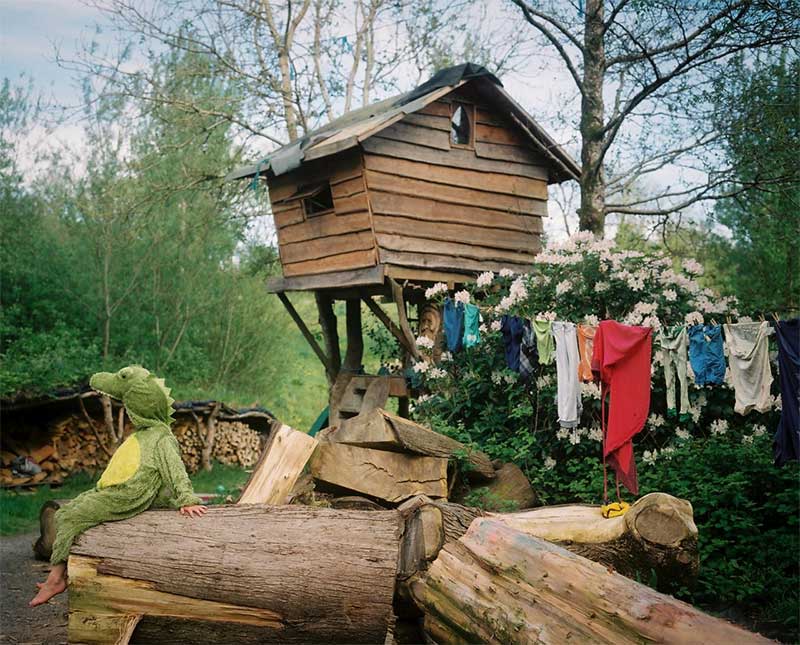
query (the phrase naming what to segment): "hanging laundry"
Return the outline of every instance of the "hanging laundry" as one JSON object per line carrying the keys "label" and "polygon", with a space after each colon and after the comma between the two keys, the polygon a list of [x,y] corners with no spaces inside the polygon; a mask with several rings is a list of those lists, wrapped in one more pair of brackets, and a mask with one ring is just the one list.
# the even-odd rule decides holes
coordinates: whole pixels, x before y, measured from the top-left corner
{"label": "hanging laundry", "polygon": [[[594,340],[592,370],[598,374],[601,384],[602,420],[604,440],[603,453],[605,461],[614,469],[618,482],[622,482],[633,494],[638,494],[638,483],[631,439],[643,428],[649,413],[650,393],[650,368],[652,337],[652,328],[646,327],[630,326],[607,320],[599,324]],[[605,412],[606,398],[610,395],[607,421]]]}
{"label": "hanging laundry", "polygon": [[443,315],[443,319],[447,348],[452,354],[462,349],[465,324],[464,315],[464,305],[460,302],[454,302],[451,298],[447,297],[444,302]]}
{"label": "hanging laundry", "polygon": [[463,347],[472,347],[480,342],[480,333],[479,329],[480,323],[480,311],[478,307],[472,304],[468,303],[464,305],[464,324]]}
{"label": "hanging laundry", "polygon": [[519,364],[519,372],[525,382],[528,382],[532,377],[539,362],[536,337],[530,320],[525,319],[523,323],[523,329],[520,347]]}
{"label": "hanging laundry", "polygon": [[688,334],[685,326],[674,326],[661,329],[657,338],[661,350],[666,384],[667,416],[674,418],[678,416],[676,401],[675,381],[677,376],[680,389],[680,420],[685,423],[690,417],[689,411],[688,384],[687,366]]}
{"label": "hanging laundry", "polygon": [[767,321],[759,322],[731,324],[724,324],[725,344],[735,396],[735,412],[744,415],[751,411],[766,412],[773,406],[769,388],[773,380],[769,363],[768,346],[768,336],[774,332]]}
{"label": "hanging laundry", "polygon": [[773,444],[775,463],[780,466],[791,460],[800,460],[800,319],[796,318],[788,321],[778,321],[774,323],[778,345],[778,356],[781,402],[781,416]]}
{"label": "hanging laundry", "polygon": [[593,343],[596,330],[595,326],[578,324],[577,329],[577,335],[580,357],[578,372],[580,380],[588,382],[594,379],[591,367],[591,363],[593,351]]}
{"label": "hanging laundry", "polygon": [[721,327],[716,325],[704,325],[700,324],[688,327],[689,347],[689,358],[694,376],[695,383],[700,386],[707,385],[720,385],[724,383],[726,370]]}
{"label": "hanging laundry", "polygon": [[504,315],[501,322],[501,330],[503,341],[506,360],[508,368],[518,372],[520,369],[520,348],[524,326],[524,320],[516,316]]}
{"label": "hanging laundry", "polygon": [[554,358],[554,340],[552,334],[552,325],[551,321],[545,320],[533,320],[532,325],[537,341],[537,350],[539,357],[539,361],[540,365],[547,365],[552,363]]}
{"label": "hanging laundry", "polygon": [[578,377],[579,355],[576,327],[573,323],[556,321],[552,325],[552,331],[555,342],[555,355],[557,374],[557,403],[559,423],[562,428],[574,428],[578,426],[582,410],[581,391]]}

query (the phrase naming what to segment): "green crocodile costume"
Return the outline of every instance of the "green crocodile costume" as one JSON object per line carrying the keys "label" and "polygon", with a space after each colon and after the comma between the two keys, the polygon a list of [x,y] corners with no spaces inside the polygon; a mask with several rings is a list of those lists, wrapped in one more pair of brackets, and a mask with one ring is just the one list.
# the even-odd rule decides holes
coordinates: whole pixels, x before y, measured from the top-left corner
{"label": "green crocodile costume", "polygon": [[171,431],[173,398],[163,382],[141,366],[128,366],[115,373],[101,372],[92,376],[90,383],[92,388],[122,401],[135,429],[117,450],[94,488],[81,494],[55,513],[56,534],[50,561],[54,564],[66,561],[74,539],[85,530],[103,522],[127,519],[154,506],[177,508],[200,504],[201,500],[194,493],[182,459],[177,441]]}

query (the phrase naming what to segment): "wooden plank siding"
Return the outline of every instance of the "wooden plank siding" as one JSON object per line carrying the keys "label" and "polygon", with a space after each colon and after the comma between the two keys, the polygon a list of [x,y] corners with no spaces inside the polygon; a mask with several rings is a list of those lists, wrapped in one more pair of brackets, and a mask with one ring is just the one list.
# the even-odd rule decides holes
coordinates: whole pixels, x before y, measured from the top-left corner
{"label": "wooden plank siding", "polygon": [[[445,272],[450,271],[473,273],[506,267],[520,271],[529,269],[541,247],[542,217],[546,215],[548,171],[544,160],[534,151],[518,129],[504,124],[487,110],[476,107],[475,146],[443,148],[442,141],[449,141],[451,99],[454,93],[397,122],[392,128],[406,136],[384,136],[385,130],[363,141],[364,169],[380,262],[390,266]],[[469,101],[461,96],[454,100]]]}
{"label": "wooden plank siding", "polygon": [[[377,258],[360,151],[352,150],[321,160],[307,163],[296,170],[269,180],[269,188],[278,239],[279,251],[284,276],[293,277],[361,269],[377,265]],[[334,211],[310,216],[304,214],[302,200],[292,198],[300,186],[329,180],[334,203]]]}

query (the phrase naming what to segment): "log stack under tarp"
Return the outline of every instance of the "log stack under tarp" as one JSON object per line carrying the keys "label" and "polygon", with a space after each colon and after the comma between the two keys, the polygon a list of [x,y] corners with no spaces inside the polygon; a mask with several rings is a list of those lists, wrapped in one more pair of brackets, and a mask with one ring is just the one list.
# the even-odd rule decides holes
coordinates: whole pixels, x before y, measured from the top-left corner
{"label": "log stack under tarp", "polygon": [[[28,400],[21,398],[3,402],[1,407],[3,432],[0,438],[0,487],[11,487],[61,483],[66,476],[83,471],[94,474],[103,469],[116,449],[133,429],[120,403],[91,391],[75,390],[57,397]],[[263,408],[234,409],[217,401],[187,401],[176,403],[174,430],[187,468],[191,473],[208,466],[214,461],[250,469],[256,462],[276,418]],[[43,469],[41,473],[22,476],[15,476],[11,467],[14,458],[29,457]]]}

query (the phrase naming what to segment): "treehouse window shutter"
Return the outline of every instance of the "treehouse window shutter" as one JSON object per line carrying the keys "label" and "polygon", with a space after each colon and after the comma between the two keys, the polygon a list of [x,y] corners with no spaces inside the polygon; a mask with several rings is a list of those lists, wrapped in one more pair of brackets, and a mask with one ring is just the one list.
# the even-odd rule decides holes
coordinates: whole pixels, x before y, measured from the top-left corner
{"label": "treehouse window shutter", "polygon": [[473,113],[472,106],[466,104],[454,103],[452,108],[451,123],[451,144],[472,147]]}

